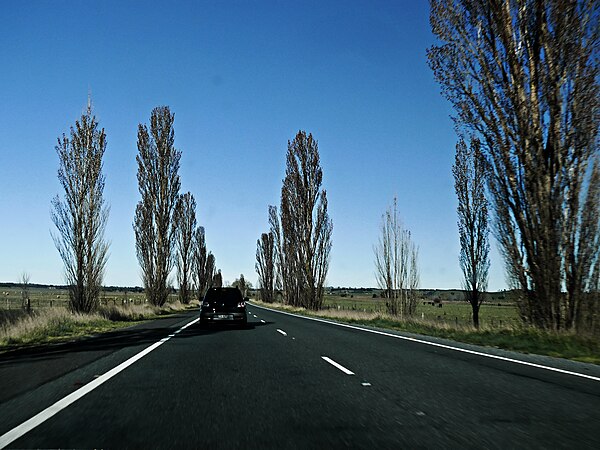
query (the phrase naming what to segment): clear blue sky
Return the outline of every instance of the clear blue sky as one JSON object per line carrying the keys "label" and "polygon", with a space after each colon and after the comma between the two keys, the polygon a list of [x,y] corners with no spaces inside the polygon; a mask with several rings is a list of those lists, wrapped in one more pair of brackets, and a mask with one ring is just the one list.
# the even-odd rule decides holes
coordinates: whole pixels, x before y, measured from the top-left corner
{"label": "clear blue sky", "polygon": [[[0,212],[0,281],[16,281],[24,270],[30,273],[34,283],[64,283],[62,263],[51,238],[50,200],[58,193],[56,139],[81,116],[91,89],[95,114],[108,135],[104,166],[106,180],[105,197],[111,209],[106,235],[111,244],[105,279],[107,285],[141,285],[134,247],[133,216],[138,197],[135,160],[137,124],[148,122],[152,107],[168,104],[175,115],[175,144],[182,152],[181,169],[182,191],[191,191],[196,198],[198,222],[206,227],[207,243],[226,279],[232,281],[242,273],[254,284],[256,239],[267,229],[267,205],[278,204],[288,142],[300,128],[312,133],[318,140],[334,232],[328,286],[375,286],[373,251],[383,213],[397,194],[400,213],[420,249],[421,286],[425,288],[459,288],[461,283],[455,197],[451,172],[456,140],[448,106],[426,63],[426,49],[435,42],[428,23],[429,1],[423,0],[319,2],[248,2],[9,1],[0,3],[0,61]],[[491,290],[506,288],[503,267],[492,238]]]}

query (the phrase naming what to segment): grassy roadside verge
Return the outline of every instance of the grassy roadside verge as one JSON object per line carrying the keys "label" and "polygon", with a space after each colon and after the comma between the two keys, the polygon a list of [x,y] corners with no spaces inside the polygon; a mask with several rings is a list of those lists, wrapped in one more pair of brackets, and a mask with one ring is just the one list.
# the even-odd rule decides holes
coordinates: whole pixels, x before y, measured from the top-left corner
{"label": "grassy roadside verge", "polygon": [[311,317],[317,317],[357,325],[363,325],[448,339],[460,342],[526,353],[549,356],[596,364],[600,364],[600,341],[591,337],[579,336],[572,333],[556,333],[537,330],[532,328],[508,326],[504,328],[489,328],[483,327],[478,330],[470,326],[454,326],[427,321],[413,320],[403,320],[380,313],[366,312],[325,310],[315,312],[276,303],[270,304],[255,300],[250,301],[256,304],[265,307]]}
{"label": "grassy roadside verge", "polygon": [[23,313],[10,318],[6,317],[0,322],[0,352],[17,348],[69,341],[132,326],[142,322],[168,316],[199,305],[197,301],[187,306],[178,303],[168,303],[160,309],[144,305],[108,306],[101,307],[95,314],[72,314],[65,307],[46,308],[35,311],[30,315]]}

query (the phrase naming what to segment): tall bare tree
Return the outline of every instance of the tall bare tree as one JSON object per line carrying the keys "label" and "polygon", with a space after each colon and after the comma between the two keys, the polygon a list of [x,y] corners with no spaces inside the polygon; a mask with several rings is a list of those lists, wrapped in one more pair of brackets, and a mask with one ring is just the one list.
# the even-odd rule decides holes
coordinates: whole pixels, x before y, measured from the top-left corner
{"label": "tall bare tree", "polygon": [[103,196],[105,180],[102,170],[103,165],[102,160],[106,147],[106,137],[104,129],[99,130],[97,120],[92,114],[91,102],[88,102],[87,110],[70,130],[70,138],[64,134],[58,140],[56,150],[59,157],[58,179],[64,190],[64,198],[57,196],[53,199],[52,220],[58,230],[52,237],[65,266],[65,275],[69,291],[69,306],[72,311],[86,313],[94,311],[98,305],[109,246],[104,238],[104,234],[109,212]]}
{"label": "tall bare tree", "polygon": [[180,164],[181,152],[174,147],[174,132],[173,125],[174,117],[167,106],[153,108],[150,120],[150,131],[141,123],[138,128],[138,154],[136,158],[138,165],[138,182],[141,199],[137,206],[133,226],[136,238],[136,253],[141,267],[142,277],[147,298],[153,305],[161,306],[168,300],[168,279],[173,266],[177,227],[174,218],[176,203],[179,195],[180,183],[178,172]]}
{"label": "tall bare tree", "polygon": [[257,242],[256,261],[255,268],[259,278],[258,283],[258,287],[260,291],[261,300],[268,303],[272,303],[274,300],[275,286],[275,272],[276,256],[274,244],[274,236],[272,232],[267,233],[263,233]]}
{"label": "tall bare tree", "polygon": [[599,262],[599,213],[598,134],[600,115],[598,55],[600,32],[598,2],[593,0],[552,1],[431,0],[431,28],[442,44],[428,49],[429,62],[445,94],[457,112],[456,123],[479,137],[490,165],[489,187],[494,214],[494,230],[503,252],[510,281],[520,291],[519,308],[524,320],[541,328],[570,329],[583,322],[580,316],[592,285],[593,274]]}
{"label": "tall bare tree", "polygon": [[211,287],[223,287],[223,280],[220,268],[214,275],[213,278]]}
{"label": "tall bare tree", "polygon": [[194,232],[192,256],[193,276],[195,286],[198,300],[202,301],[207,289],[210,287],[214,274],[214,257],[211,253],[207,252],[205,237],[205,229],[199,225]]}
{"label": "tall bare tree", "polygon": [[[207,282],[206,288],[213,287],[215,278],[217,276],[216,267],[216,260],[214,255],[210,251],[207,256],[205,273]],[[222,284],[222,277],[220,277],[221,284]],[[220,276],[220,270],[218,275]]]}
{"label": "tall bare tree", "polygon": [[190,302],[192,294],[193,262],[193,255],[194,233],[196,229],[196,202],[191,192],[180,195],[176,205],[174,219],[177,227],[176,242],[176,258],[175,263],[179,286],[179,296],[181,303],[186,304]]}
{"label": "tall bare tree", "polygon": [[22,304],[22,308],[29,313],[31,312],[30,289],[30,280],[31,278],[29,273],[23,272],[20,278],[21,284]]}
{"label": "tall bare tree", "polygon": [[404,228],[400,219],[397,206],[397,199],[395,196],[392,204],[382,217],[382,221],[378,243],[374,248],[376,276],[378,285],[384,292],[388,314],[404,317],[413,316],[416,310],[419,284],[418,250],[412,240],[410,231]]}
{"label": "tall bare tree", "polygon": [[274,267],[274,291],[273,300],[282,295],[284,303],[289,303],[286,298],[285,295],[286,290],[284,286],[284,281],[290,279],[285,274],[286,265],[285,260],[285,254],[283,251],[283,244],[282,231],[277,206],[269,205],[268,210],[269,232],[273,237]]}
{"label": "tall bare tree", "polygon": [[283,259],[285,266],[282,270],[285,295],[288,302],[293,305],[315,310],[322,306],[325,279],[328,269],[333,225],[327,213],[327,198],[325,189],[321,189],[322,179],[322,172],[317,142],[312,135],[300,130],[292,142],[288,141],[286,176],[283,182],[281,197],[281,230]]}
{"label": "tall bare tree", "polygon": [[455,162],[452,170],[455,182],[455,190],[458,200],[458,226],[461,249],[459,259],[464,278],[464,285],[465,299],[471,304],[474,327],[479,328],[479,312],[487,286],[489,266],[488,213],[488,205],[485,195],[486,166],[478,139],[473,139],[469,148],[462,138],[456,146]]}

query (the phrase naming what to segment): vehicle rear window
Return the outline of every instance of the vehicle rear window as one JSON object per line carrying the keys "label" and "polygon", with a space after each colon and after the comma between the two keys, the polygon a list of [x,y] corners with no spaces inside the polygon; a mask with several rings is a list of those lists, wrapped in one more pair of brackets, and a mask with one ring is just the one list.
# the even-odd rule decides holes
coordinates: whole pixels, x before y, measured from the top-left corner
{"label": "vehicle rear window", "polygon": [[212,288],[207,291],[204,300],[208,302],[222,302],[228,305],[236,305],[243,300],[241,293],[237,288]]}

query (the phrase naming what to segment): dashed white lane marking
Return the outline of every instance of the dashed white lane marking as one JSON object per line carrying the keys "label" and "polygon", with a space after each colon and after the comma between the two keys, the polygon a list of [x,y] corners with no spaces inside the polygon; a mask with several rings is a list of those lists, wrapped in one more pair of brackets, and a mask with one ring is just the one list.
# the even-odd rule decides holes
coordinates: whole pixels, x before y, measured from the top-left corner
{"label": "dashed white lane marking", "polygon": [[[0,437],[0,449],[7,446],[19,438],[55,415],[59,412],[98,387],[102,384],[110,379],[169,340],[174,335],[173,333],[148,347],[132,357],[100,376],[99,376],[79,389],[63,398],[23,423],[9,431]],[[198,317],[178,330],[177,332],[185,329],[195,323],[199,321]]]}
{"label": "dashed white lane marking", "polygon": [[284,336],[287,336],[287,333],[284,331],[280,329],[275,330]]}
{"label": "dashed white lane marking", "polygon": [[367,386],[372,386],[371,383],[365,382],[361,383],[363,385],[361,386],[369,387]]}
{"label": "dashed white lane marking", "polygon": [[322,356],[322,359],[329,363],[343,372],[348,375],[354,375],[354,373],[348,369],[326,356]]}
{"label": "dashed white lane marking", "polygon": [[501,356],[481,352],[428,341],[423,340],[400,335],[393,334],[381,331],[363,328],[352,325],[334,322],[316,318],[303,316],[254,305],[256,307],[282,314],[298,318],[320,322],[332,325],[356,330],[390,337],[445,349],[479,356],[488,358],[536,368],[564,374],[589,379],[595,381],[600,382],[600,377],[580,373],[557,368]]}
{"label": "dashed white lane marking", "polygon": [[257,318],[257,316],[255,315],[252,316],[255,318]]}
{"label": "dashed white lane marking", "polygon": [[260,322],[263,323],[267,323],[265,321],[261,319]]}

